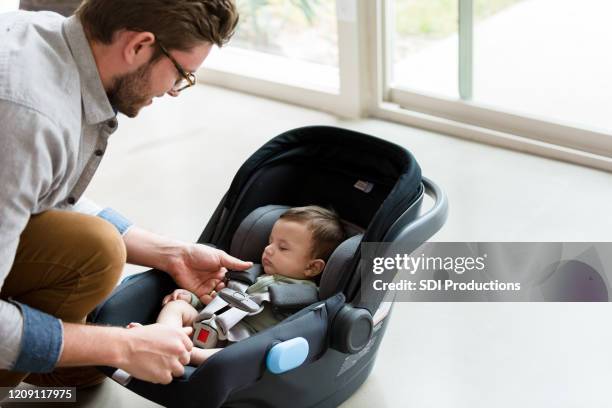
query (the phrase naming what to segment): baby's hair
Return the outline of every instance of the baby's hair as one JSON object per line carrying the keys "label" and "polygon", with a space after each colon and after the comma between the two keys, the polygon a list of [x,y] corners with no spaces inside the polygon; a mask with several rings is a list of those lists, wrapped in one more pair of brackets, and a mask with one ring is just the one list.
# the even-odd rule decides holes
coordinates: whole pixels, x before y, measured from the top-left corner
{"label": "baby's hair", "polygon": [[290,208],[280,216],[280,219],[305,223],[307,227],[312,233],[313,242],[312,257],[327,261],[329,257],[334,250],[345,238],[345,232],[339,217],[335,212],[319,206],[311,205],[307,206]]}

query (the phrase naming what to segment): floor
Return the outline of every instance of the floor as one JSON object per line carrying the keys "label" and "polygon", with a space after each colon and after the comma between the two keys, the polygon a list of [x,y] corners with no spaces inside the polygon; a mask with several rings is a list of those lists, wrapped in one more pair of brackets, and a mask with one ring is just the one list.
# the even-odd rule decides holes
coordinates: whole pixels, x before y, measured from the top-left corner
{"label": "floor", "polygon": [[[115,207],[141,226],[185,240],[196,239],[242,162],[268,139],[288,129],[311,124],[334,125],[362,131],[408,147],[418,159],[425,175],[440,184],[448,194],[451,211],[447,224],[433,239],[444,241],[612,241],[612,188],[612,174],[484,145],[378,120],[341,121],[327,114],[208,86],[199,86],[176,99],[163,97],[133,120],[121,118],[119,130],[111,138],[109,150],[87,194],[101,204]],[[397,303],[370,379],[341,407],[456,407],[609,407],[608,362],[612,360],[612,325],[608,324],[612,308],[609,304],[533,303]],[[107,408],[156,406],[108,380],[102,387],[78,394],[78,406]],[[140,269],[128,266],[126,274]]]}

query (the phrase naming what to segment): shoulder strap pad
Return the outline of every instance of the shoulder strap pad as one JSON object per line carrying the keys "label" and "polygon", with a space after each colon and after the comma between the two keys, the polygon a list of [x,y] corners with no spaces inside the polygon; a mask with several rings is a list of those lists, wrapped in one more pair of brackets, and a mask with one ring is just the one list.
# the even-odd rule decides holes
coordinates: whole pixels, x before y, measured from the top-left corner
{"label": "shoulder strap pad", "polygon": [[231,280],[236,280],[245,283],[250,286],[250,285],[254,284],[258,276],[262,274],[263,270],[260,264],[253,264],[252,267],[244,271],[228,271],[225,277]]}
{"label": "shoulder strap pad", "polygon": [[283,309],[300,309],[315,303],[319,300],[318,293],[318,288],[314,286],[302,284],[274,284],[269,287],[270,303],[276,307]]}

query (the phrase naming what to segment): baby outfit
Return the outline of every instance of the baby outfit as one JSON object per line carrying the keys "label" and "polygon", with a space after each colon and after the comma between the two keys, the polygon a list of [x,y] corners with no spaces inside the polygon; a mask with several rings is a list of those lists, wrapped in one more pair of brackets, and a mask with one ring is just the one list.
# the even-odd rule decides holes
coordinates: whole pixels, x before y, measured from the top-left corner
{"label": "baby outfit", "polygon": [[[282,312],[278,310],[266,300],[261,303],[263,306],[260,311],[255,314],[246,316],[231,329],[235,333],[243,333],[243,335],[239,335],[240,339],[247,337],[253,334],[275,325],[291,314],[287,312]],[[316,288],[316,284],[312,281],[307,279],[295,279],[279,274],[269,275],[264,273],[257,278],[255,282],[246,289],[246,293],[251,296],[266,297],[269,287],[276,284],[285,285],[295,284],[306,285]],[[191,303],[199,312],[205,307],[192,292],[192,299]]]}

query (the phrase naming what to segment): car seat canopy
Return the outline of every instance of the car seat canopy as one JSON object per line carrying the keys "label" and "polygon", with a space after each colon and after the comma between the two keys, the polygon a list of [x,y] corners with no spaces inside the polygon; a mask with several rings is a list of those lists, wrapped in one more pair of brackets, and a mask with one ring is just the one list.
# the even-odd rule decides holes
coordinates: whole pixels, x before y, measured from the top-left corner
{"label": "car seat canopy", "polygon": [[226,195],[198,241],[214,244],[225,250],[230,250],[230,243],[240,223],[255,209],[270,204],[284,205],[291,207],[313,204],[333,209],[347,222],[365,230],[364,241],[381,241],[389,227],[410,205],[422,195],[420,167],[410,152],[395,144],[360,133],[348,130],[322,126],[312,126],[293,130],[275,137],[255,152],[241,167],[234,178]]}

